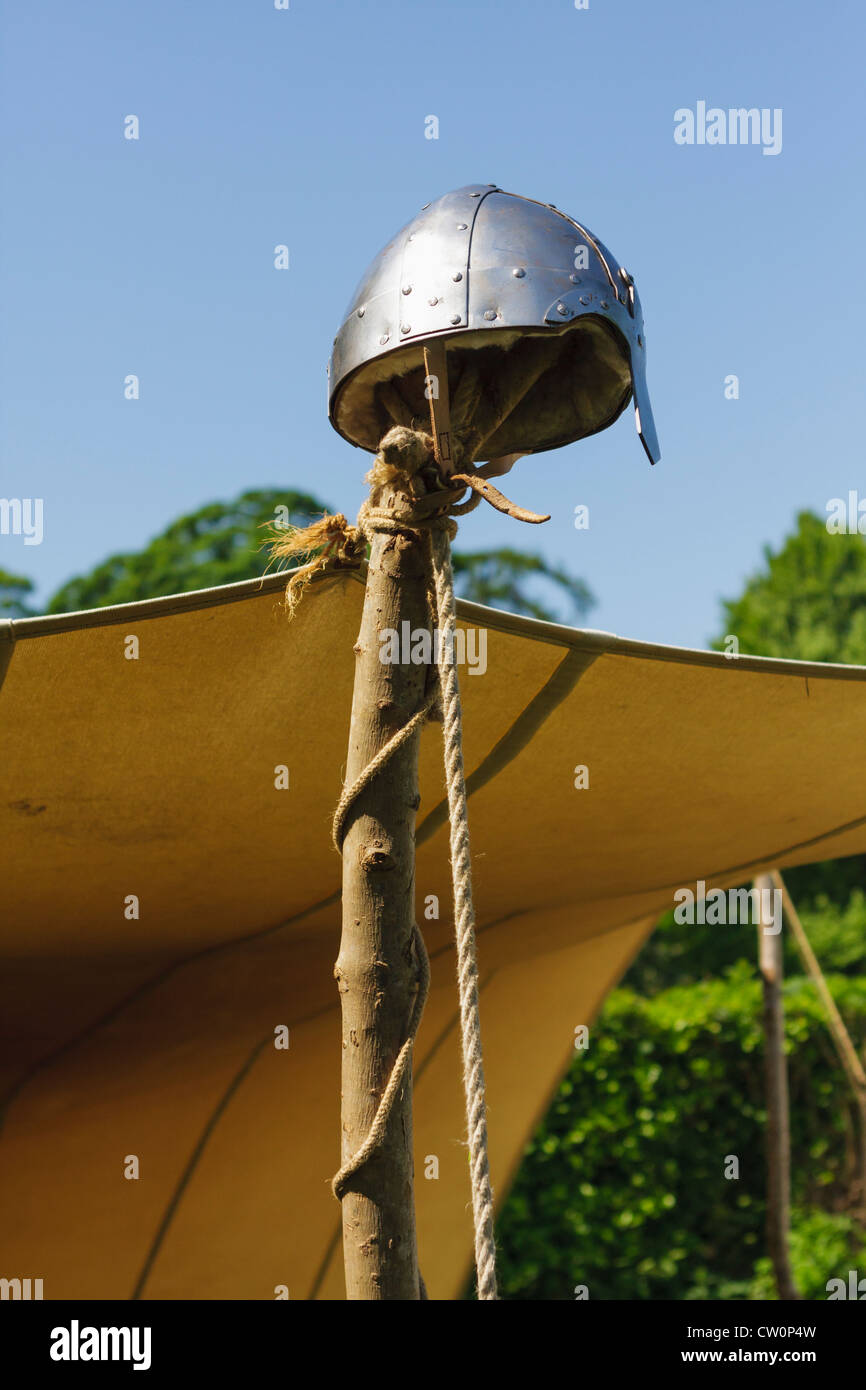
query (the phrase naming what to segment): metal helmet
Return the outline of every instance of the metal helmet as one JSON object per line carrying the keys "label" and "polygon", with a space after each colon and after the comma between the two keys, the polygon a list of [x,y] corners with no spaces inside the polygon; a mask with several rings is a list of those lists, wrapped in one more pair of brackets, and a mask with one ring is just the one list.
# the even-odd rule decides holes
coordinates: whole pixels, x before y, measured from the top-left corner
{"label": "metal helmet", "polygon": [[613,424],[633,397],[638,434],[652,463],[661,458],[645,378],[645,337],[640,302],[632,277],[592,232],[554,207],[487,185],[468,185],[429,203],[380,253],[361,280],[334,343],[329,370],[329,418],[340,434],[354,444],[374,452],[392,421],[383,394],[394,387],[419,419],[426,415],[424,345],[440,339],[446,343],[449,383],[453,392],[468,361],[480,366],[487,388],[494,390],[504,360],[523,368],[528,389],[480,446],[482,458],[541,452],[584,438]]}

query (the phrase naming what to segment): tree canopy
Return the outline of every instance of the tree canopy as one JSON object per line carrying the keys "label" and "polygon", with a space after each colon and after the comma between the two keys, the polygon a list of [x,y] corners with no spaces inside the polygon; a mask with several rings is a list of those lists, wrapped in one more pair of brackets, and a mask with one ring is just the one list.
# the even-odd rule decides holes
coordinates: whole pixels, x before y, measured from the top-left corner
{"label": "tree canopy", "polygon": [[552,620],[553,614],[549,605],[532,596],[526,587],[526,580],[542,580],[557,590],[559,596],[566,599],[569,607],[567,622],[584,615],[597,601],[585,583],[561,568],[550,564],[537,553],[504,548],[497,550],[465,553],[455,550],[453,561],[456,587],[461,596],[476,602],[545,620]]}
{"label": "tree canopy", "polygon": [[35,611],[25,602],[34,589],[33,581],[25,577],[16,575],[0,568],[0,618],[11,619],[32,616]]}
{"label": "tree canopy", "polygon": [[262,575],[270,564],[264,527],[278,520],[301,526],[328,509],[310,494],[287,489],[258,489],[246,491],[230,503],[214,502],[178,519],[139,551],[115,554],[86,574],[68,581],[50,600],[48,613],[59,613],[118,604],[234,582]]}
{"label": "tree canopy", "polygon": [[830,534],[823,519],[805,510],[797,516],[797,528],[775,553],[768,547],[764,548],[764,566],[749,579],[740,597],[724,602],[724,628],[714,644],[720,650],[728,634],[736,636],[742,653],[830,662],[866,664],[866,538],[856,533]]}

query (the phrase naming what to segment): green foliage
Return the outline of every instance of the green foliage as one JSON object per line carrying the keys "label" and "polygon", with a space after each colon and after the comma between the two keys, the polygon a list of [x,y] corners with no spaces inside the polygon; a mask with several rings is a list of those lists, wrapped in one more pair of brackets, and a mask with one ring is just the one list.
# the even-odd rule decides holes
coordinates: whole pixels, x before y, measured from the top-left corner
{"label": "green foliage", "polygon": [[[577,1284],[587,1284],[591,1299],[684,1299],[757,1297],[766,1284],[764,1130],[760,988],[752,969],[743,962],[722,979],[665,991],[647,1000],[624,988],[614,992],[591,1032],[588,1051],[577,1054],[544,1122],[532,1140],[497,1229],[504,1298],[570,1300]],[[801,1212],[796,1246],[799,1275],[816,1297],[828,1279],[866,1262],[866,1245],[861,1228],[842,1212],[826,1217],[817,1207],[844,1207],[852,1165],[852,1119],[845,1081],[828,1046],[821,1007],[810,984],[798,978],[786,986],[786,1030],[790,1074],[794,1200]],[[866,982],[835,976],[831,983],[840,1008],[856,1040],[866,1037]],[[739,1180],[724,1177],[725,1157],[739,1156]]]}
{"label": "green foliage", "polygon": [[785,881],[801,915],[809,908],[818,908],[821,903],[844,906],[855,893],[866,891],[866,855],[854,855],[841,860],[834,860],[790,868],[785,871]]}
{"label": "green foliage", "polygon": [[676,922],[671,910],[661,918],[653,933],[631,966],[623,981],[624,986],[649,997],[671,987],[683,987],[720,976],[744,958],[754,960],[757,952],[756,930],[753,926],[736,924],[710,927]]}
{"label": "green foliage", "polygon": [[724,603],[724,631],[714,644],[720,650],[727,634],[736,635],[742,653],[831,662],[866,663],[866,538],[856,534],[829,534],[822,519],[806,510],[797,516],[797,529],[774,555],[768,546],[764,551],[765,567],[749,580],[740,598]]}
{"label": "green foliage", "polygon": [[[174,522],[142,550],[114,555],[89,573],[69,581],[52,597],[47,610],[52,613],[76,611],[219,585],[262,575],[271,564],[265,527],[274,523],[302,526],[331,509],[310,495],[290,490],[259,489],[248,491],[229,503],[214,502]],[[525,587],[540,580],[542,588],[566,598],[571,616],[582,614],[595,601],[584,583],[538,555],[507,549],[453,555],[457,591],[462,597],[554,622],[558,614]],[[27,586],[28,581],[5,575],[6,585]],[[3,604],[4,576],[0,572],[0,612]]]}
{"label": "green foliage", "polygon": [[[862,1278],[866,1265],[866,1237],[855,1219],[849,1215],[813,1210],[793,1210],[790,1244],[790,1259],[796,1285],[805,1299],[826,1300],[828,1296],[826,1285],[829,1278],[840,1277],[847,1282],[848,1269],[858,1269]],[[777,1297],[771,1261],[766,1256],[757,1261],[748,1296],[754,1299],[773,1299]]]}
{"label": "green foliage", "polygon": [[[862,888],[855,888],[846,903],[833,902],[827,895],[820,895],[811,906],[800,910],[800,915],[814,951],[824,971],[862,975],[866,953],[866,895]],[[797,958],[789,934],[785,933],[786,953],[786,969],[794,971]],[[862,857],[855,857],[855,865],[862,863]]]}
{"label": "green foliage", "polygon": [[47,612],[59,613],[129,602],[228,583],[262,575],[270,564],[263,527],[278,520],[300,526],[329,509],[311,495],[290,490],[259,489],[248,491],[230,503],[215,502],[175,521],[141,551],[114,555],[88,574],[67,582],[52,598]]}
{"label": "green foliage", "polygon": [[11,619],[33,616],[34,610],[25,601],[32,592],[34,587],[33,582],[26,577],[15,575],[0,568],[0,618]]}
{"label": "green foliage", "polygon": [[[678,923],[670,911],[660,921],[655,931],[628,971],[623,984],[648,997],[673,986],[684,986],[720,976],[742,960],[751,968],[757,953],[756,927],[747,923],[715,927]],[[846,898],[843,889],[838,890],[833,901],[825,894],[800,904],[798,910],[805,929],[823,969],[827,972],[862,974],[866,951],[866,894],[861,887],[854,887]],[[801,974],[803,967],[791,934],[786,931],[783,935],[786,974]],[[853,859],[854,868],[861,870],[863,856]],[[785,878],[791,888],[793,876],[786,873]],[[840,868],[853,861],[840,861]]]}
{"label": "green foliage", "polygon": [[[457,551],[453,556],[455,586],[460,596],[468,600],[547,621],[571,621],[585,614],[596,601],[586,584],[561,568],[550,564],[539,554],[504,548],[499,550],[464,553]],[[556,611],[535,597],[526,588],[526,581],[542,580],[545,586],[567,601],[568,610],[564,618],[558,618]]]}

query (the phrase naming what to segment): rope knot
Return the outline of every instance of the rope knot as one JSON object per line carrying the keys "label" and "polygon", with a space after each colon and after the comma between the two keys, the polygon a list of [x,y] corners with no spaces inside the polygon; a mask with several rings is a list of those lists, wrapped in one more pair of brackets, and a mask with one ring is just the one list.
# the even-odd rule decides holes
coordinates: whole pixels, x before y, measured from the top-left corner
{"label": "rope knot", "polygon": [[272,527],[269,537],[272,557],[279,559],[296,559],[313,554],[311,558],[293,573],[287,586],[285,600],[289,615],[293,616],[304,590],[316,572],[326,569],[330,565],[357,565],[364,556],[366,544],[362,530],[349,524],[344,514],[327,514],[307,526],[276,529]]}
{"label": "rope knot", "polygon": [[398,425],[390,429],[382,438],[373,466],[366,476],[366,481],[374,488],[391,484],[400,480],[411,481],[420,471],[430,465],[434,454],[433,437],[425,432]]}

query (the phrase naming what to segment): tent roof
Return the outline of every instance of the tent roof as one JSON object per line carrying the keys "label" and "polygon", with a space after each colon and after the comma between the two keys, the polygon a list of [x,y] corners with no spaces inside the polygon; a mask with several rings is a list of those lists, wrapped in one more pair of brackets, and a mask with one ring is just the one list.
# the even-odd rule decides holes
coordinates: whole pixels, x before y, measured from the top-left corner
{"label": "tent roof", "polygon": [[[0,623],[0,754],[6,789],[0,809],[0,915],[3,1119],[0,1178],[7,1205],[3,1273],[44,1277],[45,1297],[268,1298],[284,1283],[293,1298],[342,1296],[338,1210],[327,1183],[339,1160],[339,1007],[331,970],[338,949],[340,865],[328,835],[344,762],[362,584],[350,570],[315,581],[290,623],[279,601],[285,575],[93,612]],[[503,1195],[529,1132],[570,1056],[575,1026],[589,1021],[678,887],[742,883],[759,870],[866,851],[862,761],[866,668],[740,657],[639,643],[516,617],[461,602],[460,624],[487,630],[487,671],[461,671],[494,1186]],[[431,1297],[455,1297],[469,1268],[471,1240],[449,908],[450,884],[439,726],[428,726],[421,741],[417,906],[433,962],[433,987],[416,1049],[416,1176],[420,1256]],[[141,1181],[123,1180],[126,1155],[140,1157]],[[290,1050],[273,1048],[274,1027],[290,1026]],[[589,767],[589,790],[574,789],[575,766]],[[438,1156],[439,1179],[424,1179],[426,1155]],[[289,790],[274,788],[276,766],[289,767]],[[125,919],[127,895],[139,896],[140,918]],[[127,636],[139,638],[138,660],[124,658]],[[424,918],[425,900],[439,899],[439,920]]]}

